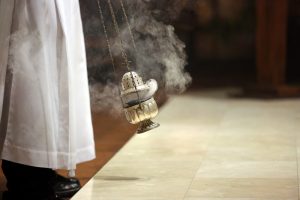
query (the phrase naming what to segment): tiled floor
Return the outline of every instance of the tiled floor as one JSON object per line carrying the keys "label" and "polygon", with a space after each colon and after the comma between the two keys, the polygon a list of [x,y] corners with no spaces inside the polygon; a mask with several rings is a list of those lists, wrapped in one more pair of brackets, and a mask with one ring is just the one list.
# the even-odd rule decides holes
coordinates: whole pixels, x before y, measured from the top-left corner
{"label": "tiled floor", "polygon": [[162,125],[153,131],[133,137],[113,159],[103,167],[73,199],[78,200],[196,200],[299,200],[299,170],[298,161],[300,157],[300,99],[274,100],[262,100],[230,98],[225,90],[190,93],[174,97],[160,110],[160,114],[156,121]]}

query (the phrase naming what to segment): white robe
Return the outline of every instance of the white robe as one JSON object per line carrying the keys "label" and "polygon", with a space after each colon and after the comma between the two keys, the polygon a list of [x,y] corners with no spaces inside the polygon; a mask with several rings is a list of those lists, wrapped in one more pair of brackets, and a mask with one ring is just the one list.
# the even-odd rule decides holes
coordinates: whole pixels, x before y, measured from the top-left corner
{"label": "white robe", "polygon": [[0,114],[1,118],[0,141],[0,154],[2,159],[32,166],[56,169],[75,169],[77,163],[87,161],[95,158],[95,153],[88,86],[84,40],[78,0],[0,0]]}

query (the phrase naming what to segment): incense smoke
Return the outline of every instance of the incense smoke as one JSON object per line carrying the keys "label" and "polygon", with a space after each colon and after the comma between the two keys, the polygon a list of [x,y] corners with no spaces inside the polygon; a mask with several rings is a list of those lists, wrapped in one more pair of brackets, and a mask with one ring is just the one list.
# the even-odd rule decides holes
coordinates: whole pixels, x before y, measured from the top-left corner
{"label": "incense smoke", "polygon": [[[165,23],[175,19],[180,12],[174,3],[176,0],[169,4],[170,0],[163,0],[159,1],[151,0],[123,0],[136,45],[135,51],[119,1],[112,1],[120,29],[122,41],[129,58],[132,62],[131,67],[141,75],[144,81],[152,78],[157,80],[159,85],[159,89],[169,93],[180,93],[184,92],[191,81],[191,76],[183,70],[186,64],[186,54],[184,50],[185,46],[183,42],[179,40],[174,31],[174,27]],[[122,76],[127,70],[123,64],[120,48],[120,38],[116,33],[110,12],[106,1],[101,1],[108,33],[116,66],[116,74],[112,68],[104,33],[101,23],[97,6],[96,1],[85,1],[81,0],[83,23],[86,37],[88,65],[92,106],[95,111],[97,111],[109,108],[112,112],[121,111],[121,104],[118,92],[118,87],[120,83]]]}

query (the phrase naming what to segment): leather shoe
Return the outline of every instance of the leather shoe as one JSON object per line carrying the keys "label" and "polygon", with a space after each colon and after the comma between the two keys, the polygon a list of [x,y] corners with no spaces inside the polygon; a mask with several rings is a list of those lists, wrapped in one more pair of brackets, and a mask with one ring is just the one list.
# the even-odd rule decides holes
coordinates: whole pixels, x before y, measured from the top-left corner
{"label": "leather shoe", "polygon": [[58,199],[64,198],[68,198],[72,197],[75,193],[79,191],[81,187],[79,180],[75,178],[67,178],[55,173],[55,174],[52,180],[50,180],[49,185],[52,190],[53,190],[54,197]]}
{"label": "leather shoe", "polygon": [[19,192],[13,191],[7,191],[3,192],[2,199],[5,200],[18,200],[22,199],[39,200],[62,200],[68,198],[70,198],[81,188],[80,183],[77,178],[67,178],[60,175],[54,172],[52,177],[48,184],[48,194],[43,192],[42,191],[40,195],[38,191],[34,192],[30,191]]}

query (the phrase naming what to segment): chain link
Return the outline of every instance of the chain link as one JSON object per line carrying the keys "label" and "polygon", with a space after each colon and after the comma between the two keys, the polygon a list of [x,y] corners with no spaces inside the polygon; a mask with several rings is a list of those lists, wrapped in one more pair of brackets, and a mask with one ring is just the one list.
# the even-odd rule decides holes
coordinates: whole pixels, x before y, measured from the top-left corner
{"label": "chain link", "polygon": [[125,20],[127,24],[127,25],[130,35],[134,49],[137,54],[137,50],[136,45],[132,31],[132,29],[130,25],[129,21],[125,8],[123,1],[124,0],[120,0],[120,4],[123,12],[124,18],[125,16]]}
{"label": "chain link", "polygon": [[[139,93],[137,90],[137,88],[133,74],[133,73],[130,69],[128,57],[125,51],[125,50],[118,23],[117,22],[115,13],[112,5],[111,0],[107,0],[107,1],[112,19],[113,20],[114,28],[120,40],[120,48],[122,56],[127,68],[130,73],[133,83],[139,102],[139,106],[141,109],[141,102]],[[112,52],[111,44],[108,37],[107,29],[105,23],[103,12],[100,2],[100,0],[96,0],[98,5],[101,22],[103,27],[109,52],[110,57],[115,75],[116,77],[116,73],[115,64]],[[122,9],[129,31],[134,48],[135,51],[138,52],[137,51],[133,35],[126,12],[123,1],[121,0],[120,1],[120,2]],[[121,100],[124,106],[124,104],[123,99],[121,97]],[[121,95],[120,89],[118,86],[119,92]]]}
{"label": "chain link", "polygon": [[112,52],[111,44],[110,44],[107,32],[107,30],[104,19],[103,11],[99,0],[97,0],[97,3],[99,10],[100,17],[102,25],[105,35],[106,41],[108,48],[109,53],[113,68],[114,74],[116,75],[115,63]]}
{"label": "chain link", "polygon": [[120,42],[120,48],[122,56],[128,70],[130,71],[130,68],[127,54],[126,54],[123,42],[120,31],[118,23],[116,19],[116,16],[112,5],[111,0],[107,0],[108,6],[109,4],[109,9],[111,14],[112,20],[113,18],[113,23],[115,30],[118,35]]}

